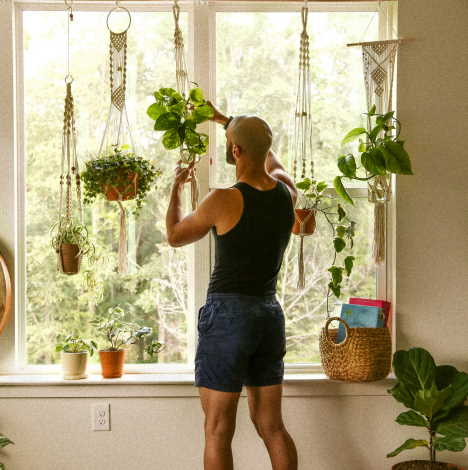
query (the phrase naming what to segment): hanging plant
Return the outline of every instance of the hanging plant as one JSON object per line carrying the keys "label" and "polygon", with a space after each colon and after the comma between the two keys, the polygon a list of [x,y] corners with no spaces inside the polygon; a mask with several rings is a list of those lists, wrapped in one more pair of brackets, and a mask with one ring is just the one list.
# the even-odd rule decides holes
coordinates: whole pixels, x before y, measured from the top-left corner
{"label": "hanging plant", "polygon": [[177,91],[171,88],[162,88],[154,93],[155,102],[147,110],[148,116],[155,121],[154,130],[164,132],[162,142],[165,148],[169,150],[181,148],[181,159],[184,164],[189,164],[195,162],[199,156],[207,153],[209,138],[207,134],[197,132],[197,125],[212,118],[214,114],[213,109],[204,98],[202,90],[198,87],[191,89],[187,98]]}
{"label": "hanging plant", "polygon": [[70,275],[77,274],[80,269],[82,258],[86,255],[91,263],[94,262],[95,248],[88,236],[87,228],[83,225],[71,219],[62,218],[62,220],[53,225],[51,229],[52,237],[51,243],[57,254],[58,262],[58,266],[61,272]]}
{"label": "hanging plant", "polygon": [[[355,257],[351,255],[345,256],[343,266],[337,265],[337,260],[338,254],[343,252],[347,248],[351,249],[353,248],[356,223],[349,218],[346,212],[334,197],[324,194],[328,184],[324,181],[318,181],[314,179],[306,178],[295,185],[301,191],[296,206],[296,222],[298,218],[298,212],[304,214],[314,214],[313,221],[313,226],[315,230],[315,214],[321,214],[330,227],[334,253],[332,264],[328,271],[331,277],[328,285],[327,296],[327,312],[329,312],[329,304],[328,300],[332,292],[338,299],[341,295],[341,291],[344,274],[348,277],[350,276],[354,265]],[[301,223],[307,227],[307,219]],[[293,229],[293,233],[296,227],[296,223]]]}
{"label": "hanging plant", "polygon": [[[384,202],[390,198],[390,174],[413,175],[409,154],[404,150],[404,141],[399,140],[401,125],[398,119],[394,117],[394,111],[383,114],[375,113],[377,107],[373,106],[366,115],[369,123],[368,129],[362,128],[356,128],[350,131],[344,138],[342,143],[346,144],[359,138],[359,145],[358,150],[360,154],[359,158],[360,166],[358,166],[357,159],[352,153],[340,156],[337,161],[338,167],[342,175],[336,176],[333,183],[337,193],[347,202],[353,205],[353,201],[343,184],[343,178],[368,182],[377,201]],[[364,170],[364,175],[358,176],[359,169]],[[361,139],[365,136],[366,140]]]}
{"label": "hanging plant", "polygon": [[127,151],[126,146],[114,146],[112,151],[86,163],[86,167],[81,176],[84,186],[84,204],[91,204],[101,194],[107,201],[122,201],[135,199],[136,204],[135,213],[137,215],[141,209],[144,200],[147,194],[151,189],[153,183],[161,173],[148,161],[138,156],[131,152]]}

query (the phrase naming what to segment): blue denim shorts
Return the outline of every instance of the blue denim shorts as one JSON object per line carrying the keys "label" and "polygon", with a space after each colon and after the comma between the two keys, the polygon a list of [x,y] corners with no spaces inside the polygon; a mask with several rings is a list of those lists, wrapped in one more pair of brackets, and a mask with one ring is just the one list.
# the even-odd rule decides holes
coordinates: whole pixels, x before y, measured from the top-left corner
{"label": "blue denim shorts", "polygon": [[275,296],[253,296],[237,294],[225,294],[217,293],[208,295],[207,302],[200,310],[198,316],[198,342],[195,361],[195,385],[225,392],[240,392],[243,385],[252,386],[262,386],[282,384],[284,374],[285,336],[285,321],[283,311]]}

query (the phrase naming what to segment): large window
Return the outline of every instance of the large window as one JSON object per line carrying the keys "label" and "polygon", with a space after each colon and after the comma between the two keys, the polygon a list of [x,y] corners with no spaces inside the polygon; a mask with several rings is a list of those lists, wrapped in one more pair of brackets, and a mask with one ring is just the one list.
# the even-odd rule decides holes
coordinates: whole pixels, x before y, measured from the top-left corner
{"label": "large window", "polygon": [[[156,335],[167,344],[165,351],[152,361],[142,355],[138,347],[129,350],[128,361],[133,363],[152,362],[190,366],[196,341],[195,313],[200,305],[208,279],[207,260],[212,259],[209,242],[178,250],[170,248],[165,240],[164,219],[176,158],[175,154],[164,150],[145,113],[153,91],[161,86],[175,86],[173,50],[173,20],[169,7],[149,5],[132,12],[133,22],[129,33],[127,98],[130,120],[138,151],[163,170],[163,175],[148,199],[140,217],[128,221],[130,270],[124,277],[115,271],[118,236],[118,210],[110,203],[100,201],[85,209],[85,219],[97,247],[100,260],[77,276],[67,277],[57,273],[55,256],[50,244],[49,229],[56,217],[64,91],[66,14],[44,6],[34,11],[19,9],[22,93],[17,117],[24,126],[24,150],[20,156],[20,191],[24,191],[25,215],[19,222],[26,249],[24,283],[20,286],[21,350],[25,362],[32,365],[57,363],[59,358],[53,347],[58,339],[71,332],[90,337],[94,335],[88,320],[104,315],[110,306],[121,305],[128,313],[128,318],[152,327]],[[284,2],[266,2],[248,9],[233,2],[227,7],[214,2],[191,6],[181,17],[194,80],[200,83],[221,108],[230,114],[257,113],[270,123],[274,132],[274,149],[286,166],[290,166],[291,119],[295,100],[300,26],[298,6],[284,6]],[[314,155],[318,177],[331,182],[342,136],[359,123],[365,104],[359,50],[344,47],[349,42],[379,38],[379,20],[375,2],[360,8],[339,3],[328,12],[311,5],[310,24],[314,122]],[[78,150],[81,164],[97,151],[105,122],[109,99],[107,70],[108,32],[105,25],[107,10],[89,5],[76,11],[72,31],[71,67],[77,116]],[[288,363],[319,363],[318,336],[326,314],[327,268],[332,258],[327,227],[319,225],[317,233],[306,240],[307,285],[304,291],[297,291],[297,240],[293,237],[286,253],[278,287],[278,295],[287,316]],[[351,214],[359,224],[355,247],[356,267],[350,282],[345,285],[342,301],[350,295],[373,296],[384,279],[370,260],[372,215],[365,188],[354,187],[352,191],[358,202]],[[224,132],[210,125],[210,165],[200,167],[203,188],[225,186],[235,183],[232,168],[225,164]],[[89,269],[93,271],[96,285],[89,288]]]}

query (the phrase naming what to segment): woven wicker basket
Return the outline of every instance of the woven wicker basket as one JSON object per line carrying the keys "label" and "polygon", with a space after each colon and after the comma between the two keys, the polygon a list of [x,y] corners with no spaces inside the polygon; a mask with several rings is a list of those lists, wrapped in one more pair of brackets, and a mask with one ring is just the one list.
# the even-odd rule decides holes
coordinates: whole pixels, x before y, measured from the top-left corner
{"label": "woven wicker basket", "polygon": [[[392,347],[390,333],[388,328],[350,328],[344,320],[338,317],[331,317],[327,321],[320,334],[320,350],[324,372],[330,379],[351,382],[366,382],[380,380],[388,376],[391,366]],[[328,329],[332,320],[338,320],[344,324],[346,331],[346,339],[340,343],[334,343],[338,333],[338,329]]]}

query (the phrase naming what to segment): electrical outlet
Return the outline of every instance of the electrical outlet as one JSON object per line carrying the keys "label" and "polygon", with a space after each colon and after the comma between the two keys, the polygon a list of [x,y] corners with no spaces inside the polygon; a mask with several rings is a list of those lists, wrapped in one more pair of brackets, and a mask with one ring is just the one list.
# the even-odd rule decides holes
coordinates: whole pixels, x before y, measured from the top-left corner
{"label": "electrical outlet", "polygon": [[110,403],[96,403],[92,405],[92,429],[95,431],[110,431]]}

